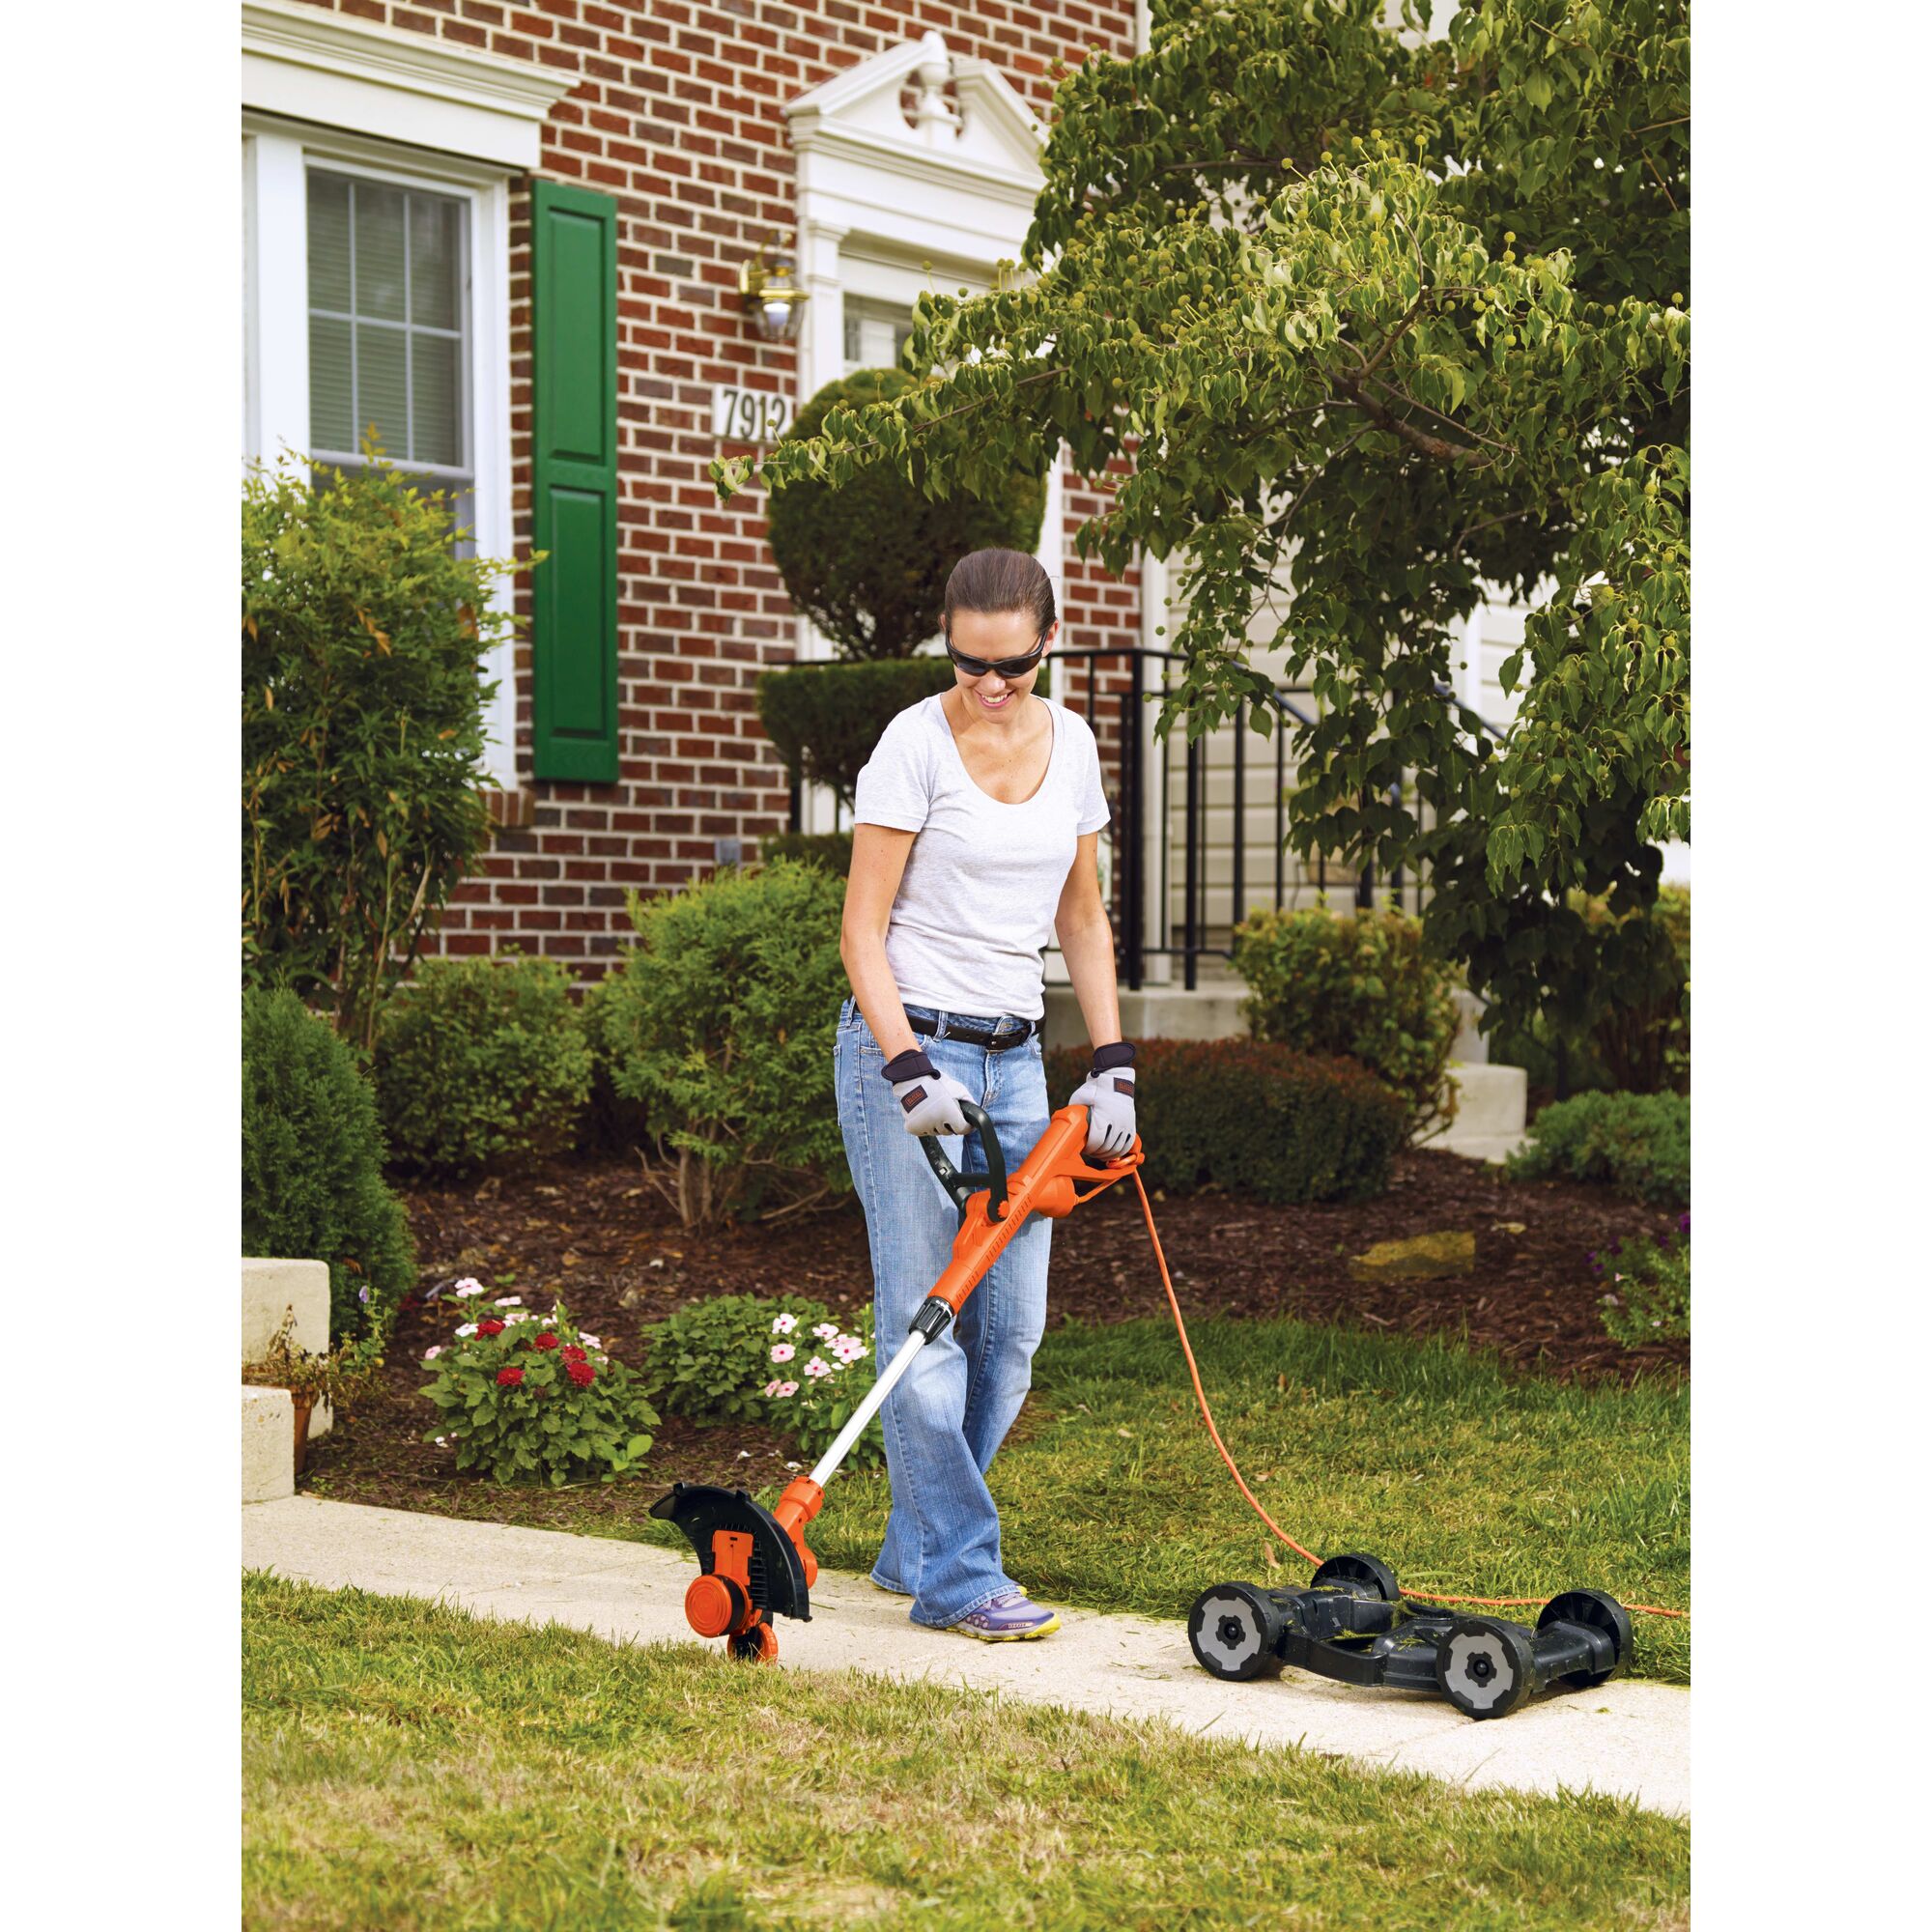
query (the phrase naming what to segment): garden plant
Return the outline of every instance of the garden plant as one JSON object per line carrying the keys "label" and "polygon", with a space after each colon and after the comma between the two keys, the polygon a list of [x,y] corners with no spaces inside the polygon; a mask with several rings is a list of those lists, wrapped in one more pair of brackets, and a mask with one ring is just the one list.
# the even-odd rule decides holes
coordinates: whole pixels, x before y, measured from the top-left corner
{"label": "garden plant", "polygon": [[600,1017],[615,1094],[641,1107],[658,1151],[646,1175],[689,1227],[798,1213],[849,1191],[850,1180],[827,1075],[846,979],[838,949],[844,882],[816,866],[781,859],[754,872],[730,868],[683,892],[646,899],[632,892],[628,905],[639,941],[608,982]]}
{"label": "garden plant", "polygon": [[[847,1332],[821,1302],[800,1296],[718,1295],[700,1301],[647,1328],[642,1337],[648,1359],[643,1384],[666,1410],[703,1423],[755,1422],[783,1432],[803,1459],[817,1461],[867,1393],[875,1375],[872,1309],[867,1302]],[[883,1465],[882,1427],[874,1420],[854,1443],[846,1467]]]}
{"label": "garden plant", "polygon": [[[1408,1111],[1401,1095],[1358,1063],[1338,1055],[1305,1054],[1284,1045],[1257,1040],[1226,1039],[1194,1041],[1153,1038],[1138,1042],[1138,1116],[1145,1155],[1143,1181],[1151,1188],[1186,1194],[1212,1187],[1230,1196],[1281,1204],[1369,1199],[1386,1189],[1394,1157],[1408,1138]],[[1065,1096],[1086,1079],[1092,1054],[1084,1047],[1055,1047],[1045,1056],[1048,1096]]]}
{"label": "garden plant", "polygon": [[554,961],[507,956],[421,961],[412,982],[396,990],[383,1009],[374,1060],[376,1089],[391,1158],[418,1173],[457,1178],[548,1156],[570,1145],[592,1086],[592,1057],[583,1020],[570,1000],[571,972]]}
{"label": "garden plant", "polygon": [[1450,968],[1424,951],[1420,923],[1396,910],[1335,915],[1323,899],[1313,907],[1288,910],[1259,909],[1234,928],[1234,965],[1250,989],[1242,1009],[1255,1039],[1282,1042],[1304,1052],[1350,1055],[1403,1097],[1411,1132],[1431,1121],[1447,1122],[1455,1113],[1455,1090],[1446,1073],[1459,1020]]}
{"label": "garden plant", "polygon": [[1601,1289],[1600,1303],[1605,1330],[1627,1348],[1638,1348],[1662,1339],[1689,1338],[1690,1330],[1690,1217],[1688,1209],[1679,1218],[1678,1236],[1619,1240],[1611,1248],[1589,1258]]}
{"label": "garden plant", "polygon": [[1689,1208],[1690,1180],[1690,1100],[1680,1095],[1591,1092],[1544,1107],[1536,1117],[1533,1140],[1507,1159],[1512,1178],[1532,1179],[1555,1177],[1608,1185],[1624,1195],[1663,1207]]}
{"label": "garden plant", "polygon": [[608,1355],[600,1339],[578,1330],[561,1302],[541,1318],[524,1310],[521,1295],[494,1296],[473,1276],[455,1283],[451,1300],[469,1313],[448,1343],[432,1346],[422,1363],[435,1377],[420,1392],[440,1413],[426,1436],[454,1447],[458,1469],[479,1469],[499,1484],[541,1482],[556,1488],[573,1481],[610,1482],[636,1469],[649,1450],[660,1419],[631,1370]]}
{"label": "garden plant", "polygon": [[353,1049],[291,991],[247,991],[242,997],[242,1234],[243,1255],[322,1259],[329,1268],[331,1340],[388,1334],[397,1301],[414,1286],[415,1263],[406,1211],[384,1179],[384,1149],[373,1090],[360,1071]]}
{"label": "garden plant", "polygon": [[256,470],[244,483],[242,515],[242,908],[243,984],[287,987],[332,1013],[339,1031],[368,1049],[386,995],[408,972],[424,936],[488,842],[485,711],[497,687],[483,675],[488,654],[515,621],[492,603],[493,580],[519,565],[457,556],[449,497],[414,488],[367,441],[368,468],[354,474],[291,458],[277,471]]}

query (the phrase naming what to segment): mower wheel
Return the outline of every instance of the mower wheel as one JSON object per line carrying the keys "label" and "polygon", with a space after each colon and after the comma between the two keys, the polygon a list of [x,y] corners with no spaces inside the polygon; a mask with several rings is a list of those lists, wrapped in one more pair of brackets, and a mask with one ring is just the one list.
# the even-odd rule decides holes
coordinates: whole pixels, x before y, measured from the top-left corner
{"label": "mower wheel", "polygon": [[1633,1649],[1633,1628],[1629,1614],[1617,1601],[1606,1594],[1592,1590],[1578,1590],[1564,1593],[1545,1604],[1536,1625],[1539,1631],[1560,1621],[1583,1625],[1605,1633],[1612,1642],[1614,1662],[1609,1668],[1598,1672],[1580,1671],[1570,1673],[1558,1681],[1576,1688],[1595,1688],[1623,1673],[1631,1660]]}
{"label": "mower wheel", "polygon": [[1266,1592],[1240,1581],[1212,1585],[1201,1594],[1190,1610],[1188,1629],[1190,1644],[1198,1662],[1211,1674],[1225,1681],[1247,1681],[1281,1670],[1279,1648],[1285,1628],[1282,1612]]}
{"label": "mower wheel", "polygon": [[776,1661],[779,1649],[775,1631],[767,1624],[760,1622],[749,1630],[733,1634],[729,1640],[729,1654],[736,1660],[753,1662],[770,1662]]}
{"label": "mower wheel", "polygon": [[1318,1567],[1308,1587],[1315,1588],[1367,1584],[1381,1601],[1395,1603],[1401,1601],[1401,1592],[1394,1573],[1376,1557],[1362,1553],[1349,1553],[1328,1558]]}
{"label": "mower wheel", "polygon": [[1518,1625],[1485,1617],[1458,1616],[1437,1648],[1435,1670],[1437,1685],[1459,1711],[1473,1719],[1492,1719],[1509,1715],[1525,1701],[1534,1688],[1534,1651],[1530,1634]]}

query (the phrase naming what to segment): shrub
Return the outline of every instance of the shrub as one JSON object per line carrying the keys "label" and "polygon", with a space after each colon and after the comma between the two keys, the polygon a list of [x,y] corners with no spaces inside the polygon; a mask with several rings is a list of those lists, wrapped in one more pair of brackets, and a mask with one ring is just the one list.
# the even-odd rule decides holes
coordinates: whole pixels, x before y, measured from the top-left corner
{"label": "shrub", "polygon": [[585,991],[578,1009],[591,1060],[591,1079],[587,1102],[580,1120],[577,1144],[582,1151],[602,1154],[635,1154],[646,1132],[640,1105],[618,1094],[613,1084],[613,1053],[609,1031],[609,995],[615,976],[597,981]]}
{"label": "shrub", "polygon": [[1350,1055],[1405,1098],[1411,1132],[1433,1117],[1446,1122],[1454,1113],[1454,1091],[1445,1074],[1459,1020],[1450,966],[1423,952],[1419,923],[1394,910],[1337,916],[1323,901],[1312,909],[1256,912],[1235,928],[1235,966],[1251,989],[1243,1007],[1253,1037],[1309,1053]]}
{"label": "shrub", "polygon": [[[1277,1044],[1239,1039],[1190,1041],[1153,1038],[1137,1042],[1137,1123],[1146,1153],[1143,1175],[1148,1186],[1182,1194],[1212,1186],[1232,1194],[1282,1205],[1368,1199],[1386,1189],[1393,1156],[1406,1140],[1406,1114],[1401,1098],[1353,1061],[1304,1055]],[[1046,1055],[1049,1094],[1064,1098],[1086,1078],[1091,1052],[1085,1048],[1055,1048]]]}
{"label": "shrub", "polygon": [[1534,1140],[1508,1159],[1508,1171],[1513,1178],[1538,1179],[1554,1177],[1607,1184],[1620,1193],[1656,1205],[1686,1208],[1690,1200],[1690,1101],[1682,1095],[1588,1093],[1544,1107],[1536,1117]]}
{"label": "shrub", "polygon": [[1601,1284],[1600,1312],[1605,1330],[1628,1350],[1662,1340],[1689,1338],[1690,1276],[1690,1213],[1681,1214],[1677,1240],[1666,1234],[1655,1240],[1642,1236],[1617,1241],[1611,1249],[1591,1256],[1591,1264]]}
{"label": "shrub", "polygon": [[430,1349],[423,1365],[435,1368],[435,1380],[418,1392],[440,1411],[424,1438],[455,1443],[458,1469],[483,1468],[498,1484],[538,1480],[555,1487],[576,1479],[611,1481],[632,1469],[647,1452],[660,1419],[633,1372],[607,1355],[599,1339],[582,1334],[559,1302],[549,1317],[530,1317],[513,1295],[492,1303],[473,1278],[456,1285],[474,1312],[449,1343]]}
{"label": "shrub", "polygon": [[387,1334],[396,1303],[414,1282],[414,1257],[405,1210],[383,1180],[384,1148],[372,1089],[358,1070],[354,1051],[290,991],[244,993],[242,1016],[242,1251],[244,1255],[323,1259],[329,1266],[331,1340]]}
{"label": "shrub", "polygon": [[602,996],[614,1090],[622,1098],[640,1103],[665,1172],[646,1172],[690,1227],[731,1217],[772,1219],[850,1188],[829,1069],[846,980],[838,950],[844,884],[818,867],[783,859],[754,873],[728,869],[681,893],[645,900],[633,892],[628,902],[640,940]]}
{"label": "shrub", "polygon": [[380,1109],[392,1158],[421,1172],[458,1177],[545,1156],[568,1146],[590,1089],[592,1065],[582,1020],[570,999],[571,974],[555,961],[511,957],[422,961],[412,983],[396,991],[383,1011],[375,1058],[375,1076]]}
{"label": "shrub", "polygon": [[[923,656],[901,660],[847,664],[810,664],[765,671],[758,678],[757,699],[761,723],[794,781],[819,782],[832,787],[848,808],[852,805],[858,773],[870,756],[888,724],[901,710],[955,683],[949,658]],[[1035,690],[1044,696],[1050,689],[1051,657],[1042,664]]]}
{"label": "shrub", "polygon": [[384,1361],[382,1337],[371,1334],[323,1352],[307,1350],[294,1339],[295,1314],[292,1305],[257,1361],[242,1364],[242,1383],[285,1389],[299,1398],[327,1402],[337,1416],[344,1415],[376,1387]]}
{"label": "shrub", "polygon": [[[802,1296],[724,1295],[701,1301],[645,1329],[646,1386],[668,1410],[701,1423],[747,1421],[772,1426],[791,1437],[803,1458],[816,1462],[868,1392],[877,1371],[857,1366],[871,1359],[874,1344],[872,1308],[868,1302],[849,1331],[841,1330],[823,1304]],[[882,1428],[874,1418],[855,1442],[845,1466],[877,1466],[884,1462]]]}
{"label": "shrub", "polygon": [[766,864],[781,858],[818,865],[842,880],[848,876],[853,843],[853,833],[847,831],[821,834],[782,833],[764,836],[760,841],[760,856]]}
{"label": "shrub", "polygon": [[1653,905],[1641,911],[1613,914],[1606,898],[1572,892],[1566,907],[1581,924],[1577,951],[1591,963],[1583,1004],[1594,1018],[1565,1023],[1548,1009],[1524,1019],[1501,1013],[1488,1023],[1491,1061],[1524,1067],[1531,1086],[1555,1091],[1560,1097],[1586,1091],[1688,1092],[1690,1073],[1690,892],[1685,888],[1662,887]]}
{"label": "shrub", "polygon": [[[771,494],[767,511],[771,549],[793,603],[812,619],[845,659],[901,659],[940,631],[946,580],[954,564],[971,552],[987,546],[1032,552],[1038,543],[1045,502],[1045,478],[1036,470],[1015,469],[995,500],[960,494],[929,497],[894,464],[879,461],[838,481],[800,479]],[[899,369],[862,369],[823,386],[799,412],[790,440],[805,440],[821,433],[831,411],[857,411],[918,386],[917,379]]]}
{"label": "shrub", "polygon": [[369,1048],[381,1004],[411,963],[422,936],[488,840],[484,709],[496,687],[482,676],[485,655],[511,626],[490,604],[490,579],[513,565],[456,556],[447,497],[414,490],[367,444],[373,467],[358,475],[294,466],[272,475],[259,471],[244,484],[242,523],[242,879],[243,984],[290,987],[310,1004],[332,1010],[338,1030]]}

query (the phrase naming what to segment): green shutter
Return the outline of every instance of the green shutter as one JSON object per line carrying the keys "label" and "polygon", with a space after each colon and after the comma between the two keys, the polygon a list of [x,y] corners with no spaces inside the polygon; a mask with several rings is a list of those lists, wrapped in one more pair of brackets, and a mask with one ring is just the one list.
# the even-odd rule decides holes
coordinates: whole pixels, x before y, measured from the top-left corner
{"label": "green shutter", "polygon": [[541,180],[533,186],[533,546],[549,555],[532,573],[533,770],[539,779],[612,781],[618,777],[617,652],[616,203],[611,196]]}

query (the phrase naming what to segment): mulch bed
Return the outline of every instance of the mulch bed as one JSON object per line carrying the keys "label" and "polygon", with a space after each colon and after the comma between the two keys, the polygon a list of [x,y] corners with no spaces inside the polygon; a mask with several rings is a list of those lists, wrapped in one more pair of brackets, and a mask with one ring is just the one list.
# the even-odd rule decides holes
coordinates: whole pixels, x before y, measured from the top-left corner
{"label": "mulch bed", "polygon": [[[1513,1368],[1564,1379],[1628,1379],[1688,1370],[1689,1344],[1675,1341],[1627,1352],[1602,1331],[1588,1255],[1627,1236],[1674,1231],[1676,1216],[1577,1182],[1506,1180],[1500,1170],[1441,1151],[1401,1154],[1387,1194],[1361,1204],[1282,1208],[1210,1195],[1154,1200],[1155,1218],[1184,1315],[1290,1316],[1411,1335],[1447,1334],[1494,1350]],[[469,1273],[542,1309],[555,1296],[621,1359],[639,1360],[639,1328],[695,1299],[732,1293],[810,1294],[840,1314],[855,1313],[871,1294],[866,1230],[857,1203],[773,1229],[687,1232],[631,1159],[564,1159],[518,1177],[405,1191],[425,1291]],[[420,1439],[431,1411],[419,1399],[422,1350],[446,1338],[453,1321],[437,1303],[405,1305],[380,1391],[314,1447],[302,1487],[341,1499],[583,1528],[586,1511],[627,1522],[643,1508],[637,1484],[558,1492],[504,1492],[456,1472],[451,1453]],[[1049,1321],[1111,1321],[1167,1311],[1134,1188],[1123,1182],[1061,1223],[1054,1235]],[[766,1431],[708,1431],[667,1417],[650,1461],[690,1480],[756,1486],[783,1479],[788,1449]],[[1355,1282],[1348,1259],[1378,1241],[1448,1229],[1474,1232],[1474,1271],[1439,1281]]]}

